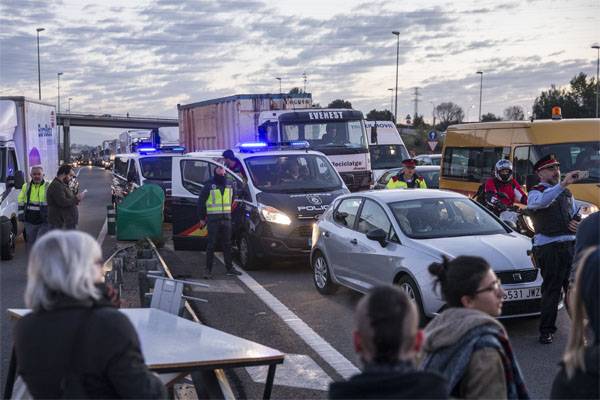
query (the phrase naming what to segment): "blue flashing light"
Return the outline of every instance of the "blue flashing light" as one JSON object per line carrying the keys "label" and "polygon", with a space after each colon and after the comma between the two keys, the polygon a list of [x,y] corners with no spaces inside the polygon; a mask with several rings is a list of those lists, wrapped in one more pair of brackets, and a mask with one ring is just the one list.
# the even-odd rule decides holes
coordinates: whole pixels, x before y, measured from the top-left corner
{"label": "blue flashing light", "polygon": [[143,153],[154,152],[158,151],[155,148],[151,147],[142,147],[137,149],[139,153]]}
{"label": "blue flashing light", "polygon": [[304,140],[300,140],[298,141],[292,141],[288,144],[293,147],[306,148],[310,147],[310,145],[308,141]]}
{"label": "blue flashing light", "polygon": [[183,152],[185,151],[185,147],[183,146],[175,146],[177,147],[173,147],[172,150],[178,152]]}
{"label": "blue flashing light", "polygon": [[252,149],[261,148],[265,148],[269,145],[267,143],[263,142],[245,142],[247,143],[242,143],[240,144],[240,148]]}

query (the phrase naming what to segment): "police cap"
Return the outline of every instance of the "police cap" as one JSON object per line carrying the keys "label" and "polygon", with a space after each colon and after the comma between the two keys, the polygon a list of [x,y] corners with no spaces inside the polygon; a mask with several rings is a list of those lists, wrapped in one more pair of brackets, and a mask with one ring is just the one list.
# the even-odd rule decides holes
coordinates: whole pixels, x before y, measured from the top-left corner
{"label": "police cap", "polygon": [[534,166],[534,171],[537,172],[542,169],[550,167],[556,165],[560,165],[559,161],[556,158],[555,154],[548,154],[537,161]]}

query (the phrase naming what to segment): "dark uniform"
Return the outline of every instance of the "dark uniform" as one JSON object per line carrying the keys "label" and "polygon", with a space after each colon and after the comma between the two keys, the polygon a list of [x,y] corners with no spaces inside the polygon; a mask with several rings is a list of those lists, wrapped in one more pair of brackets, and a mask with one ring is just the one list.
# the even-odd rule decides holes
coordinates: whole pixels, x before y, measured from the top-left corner
{"label": "dark uniform", "polygon": [[[559,184],[552,186],[547,183],[541,183],[530,189],[528,197],[528,209],[530,209],[535,231],[533,253],[535,258],[536,266],[540,269],[543,280],[541,291],[542,295],[541,303],[540,336],[540,343],[551,343],[553,334],[557,331],[556,325],[557,311],[561,296],[561,289],[566,293],[568,288],[568,279],[572,263],[575,236],[568,226],[577,213],[571,192]],[[553,156],[545,156],[534,165],[534,170],[537,171],[542,168],[558,164]]]}
{"label": "dark uniform", "polygon": [[222,182],[218,182],[216,177],[206,182],[198,198],[198,208],[200,220],[207,220],[208,242],[206,250],[206,269],[205,278],[211,278],[215,249],[218,241],[221,245],[225,264],[228,274],[235,275],[241,274],[232,267],[231,242],[231,214],[234,195],[234,190],[232,186],[227,183],[224,176]]}

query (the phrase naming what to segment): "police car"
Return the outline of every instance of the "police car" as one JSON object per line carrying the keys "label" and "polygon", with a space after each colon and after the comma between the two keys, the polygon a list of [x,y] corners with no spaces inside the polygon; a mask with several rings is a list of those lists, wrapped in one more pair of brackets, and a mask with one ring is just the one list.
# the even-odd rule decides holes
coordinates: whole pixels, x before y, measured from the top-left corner
{"label": "police car", "polygon": [[[226,168],[227,178],[238,195],[232,209],[233,241],[238,248],[240,261],[243,268],[252,269],[276,258],[309,257],[313,225],[337,196],[350,192],[326,155],[319,152],[307,150],[308,144],[301,141],[274,145],[263,143],[243,143],[233,150],[243,169],[243,177]],[[205,151],[172,158],[173,243],[176,250],[205,250],[207,242],[207,230],[199,222],[197,210],[197,198],[205,182],[212,178],[215,168],[220,165],[222,151]]]}
{"label": "police car", "polygon": [[120,203],[127,194],[141,185],[149,183],[158,185],[165,191],[165,208],[164,213],[166,221],[170,221],[171,215],[171,175],[172,157],[183,154],[184,148],[180,146],[158,148],[152,147],[146,147],[138,148],[136,153],[122,154],[118,154],[114,156],[113,167],[113,174],[111,187],[112,195],[112,202],[116,204]]}

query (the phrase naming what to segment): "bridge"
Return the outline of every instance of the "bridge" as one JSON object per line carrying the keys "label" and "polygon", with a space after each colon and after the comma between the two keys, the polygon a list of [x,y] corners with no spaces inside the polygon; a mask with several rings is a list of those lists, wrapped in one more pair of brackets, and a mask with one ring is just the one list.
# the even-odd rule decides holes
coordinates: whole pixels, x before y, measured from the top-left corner
{"label": "bridge", "polygon": [[57,126],[62,124],[64,133],[63,148],[63,159],[67,162],[70,158],[70,126],[89,127],[115,128],[132,129],[151,129],[163,127],[178,127],[178,119],[155,117],[145,117],[125,115],[119,115],[103,114],[99,115],[78,113],[67,113],[57,113]]}

